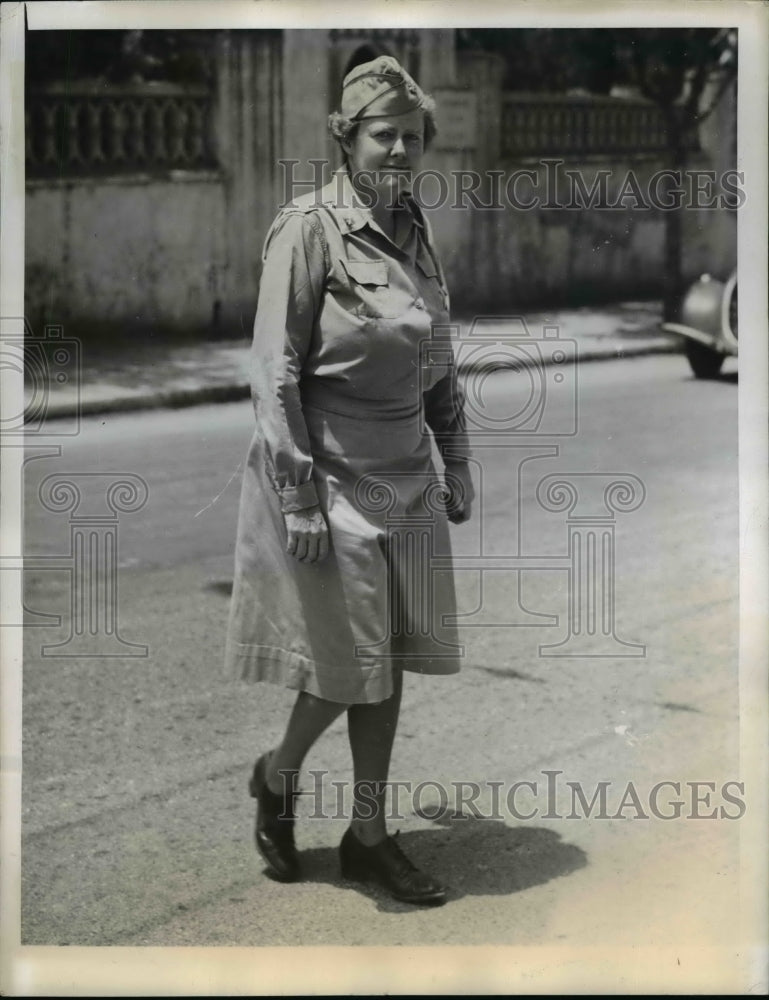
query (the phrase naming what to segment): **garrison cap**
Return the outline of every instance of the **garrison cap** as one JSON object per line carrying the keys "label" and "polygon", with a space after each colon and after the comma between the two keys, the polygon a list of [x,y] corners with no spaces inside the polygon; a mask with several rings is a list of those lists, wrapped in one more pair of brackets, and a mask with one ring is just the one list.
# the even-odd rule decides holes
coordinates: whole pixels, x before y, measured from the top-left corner
{"label": "garrison cap", "polygon": [[393,57],[383,56],[358,66],[349,72],[342,83],[341,114],[348,118],[357,119],[387,115],[399,115],[424,107],[425,95],[413,79]]}

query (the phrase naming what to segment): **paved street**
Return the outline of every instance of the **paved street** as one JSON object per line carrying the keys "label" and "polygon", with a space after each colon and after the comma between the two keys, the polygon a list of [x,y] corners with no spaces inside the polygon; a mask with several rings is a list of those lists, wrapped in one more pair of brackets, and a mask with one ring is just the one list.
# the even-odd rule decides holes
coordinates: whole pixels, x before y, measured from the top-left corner
{"label": "paved street", "polygon": [[[60,380],[58,368],[32,370],[24,389],[28,423],[35,421],[42,398],[48,417],[66,418],[77,412],[90,415],[233,401],[249,398],[251,324],[238,338],[222,340],[165,341],[161,338],[140,342],[135,337],[77,340],[77,327],[72,331],[76,341],[66,340],[68,363],[63,366],[68,377]],[[661,332],[662,303],[638,301],[544,312],[527,312],[525,316],[458,317],[453,336],[455,345],[477,346],[477,334],[498,336],[505,344],[517,338],[543,339],[545,329],[556,327],[560,339],[574,340],[580,359],[587,360],[677,352],[683,350],[680,337]],[[456,354],[460,367],[468,360],[478,363],[479,353],[474,350]]]}
{"label": "paved street", "polygon": [[[452,886],[448,904],[437,910],[411,908],[340,881],[335,853],[346,819],[311,820],[314,796],[302,798],[297,839],[305,859],[306,881],[285,887],[266,878],[252,845],[253,805],[245,786],[255,755],[274,744],[293,698],[283,689],[224,681],[221,667],[241,463],[251,433],[250,403],[88,418],[59,458],[30,462],[26,504],[27,554],[41,558],[27,576],[26,606],[32,612],[62,615],[62,625],[25,629],[22,943],[84,945],[289,945],[434,944],[728,946],[736,932],[738,821],[691,819],[693,792],[685,782],[713,782],[716,790],[693,811],[736,814],[721,789],[737,779],[737,386],[733,367],[715,382],[694,381],[683,358],[675,355],[584,365],[578,371],[576,434],[554,437],[573,417],[572,383],[550,393],[544,431],[477,452],[481,500],[473,523],[451,529],[457,555],[536,555],[542,562],[518,576],[513,568],[456,571],[461,610],[476,627],[462,629],[467,664],[459,675],[445,678],[408,677],[392,770],[393,780],[486,783],[477,804],[486,819],[447,809],[434,820],[437,785],[401,802],[403,818],[392,823],[409,854]],[[70,520],[40,507],[37,487],[50,473],[97,472],[138,474],[150,490],[142,511],[120,514],[118,537],[119,631],[124,642],[147,645],[147,657],[85,658],[41,655],[41,645],[63,642],[69,634],[70,575],[46,567],[45,558],[69,550]],[[641,482],[646,493],[638,509],[615,513],[615,635],[624,642],[579,658],[539,656],[538,647],[562,642],[568,632],[568,510],[547,510],[536,485],[555,473],[601,488],[626,473]],[[484,377],[483,404],[500,417],[526,409],[529,375],[504,372]],[[568,819],[574,795],[567,781],[578,783],[589,801],[599,782],[607,782],[608,813],[614,816],[631,781],[648,819],[631,803],[618,818]],[[319,742],[307,766],[349,783],[352,773],[342,719]],[[681,782],[682,818],[672,822],[649,814],[650,789],[661,781]],[[515,799],[523,817],[492,814],[490,783],[531,782]],[[557,794],[548,801],[546,771],[556,772]],[[658,801],[669,815],[675,795],[666,787]],[[301,785],[315,787],[308,770]]]}

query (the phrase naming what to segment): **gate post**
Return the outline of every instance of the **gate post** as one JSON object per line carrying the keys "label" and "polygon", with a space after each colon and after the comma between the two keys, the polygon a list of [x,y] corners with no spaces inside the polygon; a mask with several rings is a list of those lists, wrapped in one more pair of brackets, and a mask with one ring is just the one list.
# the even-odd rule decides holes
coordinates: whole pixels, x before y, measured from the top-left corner
{"label": "gate post", "polygon": [[255,313],[261,269],[261,251],[265,235],[277,211],[278,201],[278,159],[282,154],[282,33],[278,31],[227,30],[216,33],[216,89],[215,134],[224,188],[224,258],[226,262],[220,323],[223,329],[236,330],[239,337],[251,331]]}

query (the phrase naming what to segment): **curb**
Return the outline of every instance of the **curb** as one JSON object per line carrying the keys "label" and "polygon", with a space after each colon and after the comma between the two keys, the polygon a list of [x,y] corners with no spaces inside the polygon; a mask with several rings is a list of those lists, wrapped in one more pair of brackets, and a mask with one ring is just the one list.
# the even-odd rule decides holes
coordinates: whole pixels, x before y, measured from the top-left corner
{"label": "curb", "polygon": [[[68,404],[58,406],[52,401],[42,419],[49,421],[69,418],[157,409],[180,409],[215,403],[237,402],[250,398],[250,386],[248,382],[234,382],[228,384],[200,387],[192,389],[163,391],[136,396],[117,396],[105,399],[81,400],[76,408]],[[611,349],[599,348],[578,351],[576,358],[577,363],[615,360],[661,354],[681,353],[681,345],[674,341],[611,347]],[[547,368],[555,363],[547,357],[540,362],[520,360],[510,364],[498,360],[490,364],[459,365],[460,373],[501,371],[542,366]],[[41,418],[37,413],[36,420]]]}
{"label": "curb", "polygon": [[543,357],[536,361],[522,358],[508,364],[501,360],[496,360],[489,364],[458,365],[458,370],[465,373],[474,372],[491,372],[501,370],[516,370],[528,368],[549,367],[557,365],[601,361],[609,361],[660,354],[682,353],[681,344],[672,340],[667,342],[661,341],[654,343],[640,344],[624,346],[614,346],[610,349],[603,348],[579,349],[574,359],[555,362],[552,357]]}
{"label": "curb", "polygon": [[55,420],[69,418],[79,415],[88,416],[155,409],[179,409],[211,403],[222,403],[240,401],[250,397],[250,385],[246,383],[233,383],[216,386],[202,386],[197,389],[165,391],[143,395],[95,400],[81,400],[78,407],[50,405],[45,415],[44,420]]}

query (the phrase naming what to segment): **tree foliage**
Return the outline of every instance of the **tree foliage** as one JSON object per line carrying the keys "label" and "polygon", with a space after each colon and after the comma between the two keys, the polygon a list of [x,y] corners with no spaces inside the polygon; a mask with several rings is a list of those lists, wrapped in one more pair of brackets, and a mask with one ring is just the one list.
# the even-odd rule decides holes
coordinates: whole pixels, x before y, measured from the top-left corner
{"label": "tree foliage", "polygon": [[[457,33],[458,49],[480,49],[501,55],[506,65],[503,87],[508,90],[567,92],[575,89],[600,94],[611,93],[616,87],[629,88],[656,105],[664,116],[667,147],[667,165],[675,172],[686,169],[690,135],[718,104],[726,88],[733,84],[737,68],[737,29],[711,28],[551,29],[463,29]],[[683,213],[684,205],[665,214],[665,314],[673,317],[681,292]]]}
{"label": "tree foliage", "polygon": [[618,64],[608,29],[473,29],[458,29],[457,42],[459,51],[478,50],[496,53],[504,59],[506,67],[503,83],[503,89],[528,92],[565,92],[571,89],[585,89],[598,94],[606,94],[616,82],[623,82],[622,66]]}
{"label": "tree foliage", "polygon": [[472,29],[458,29],[457,44],[460,51],[478,49],[499,54],[505,61],[504,89],[509,90],[558,93],[576,89],[606,95],[615,87],[635,87],[644,96],[663,107],[698,96],[713,69],[722,68],[728,76],[736,70],[736,30],[720,28],[540,29]]}
{"label": "tree foliage", "polygon": [[125,30],[29,31],[26,38],[26,74],[28,86],[89,80],[115,84],[156,81],[195,84],[211,84],[214,76],[212,33],[189,30],[167,31]]}

